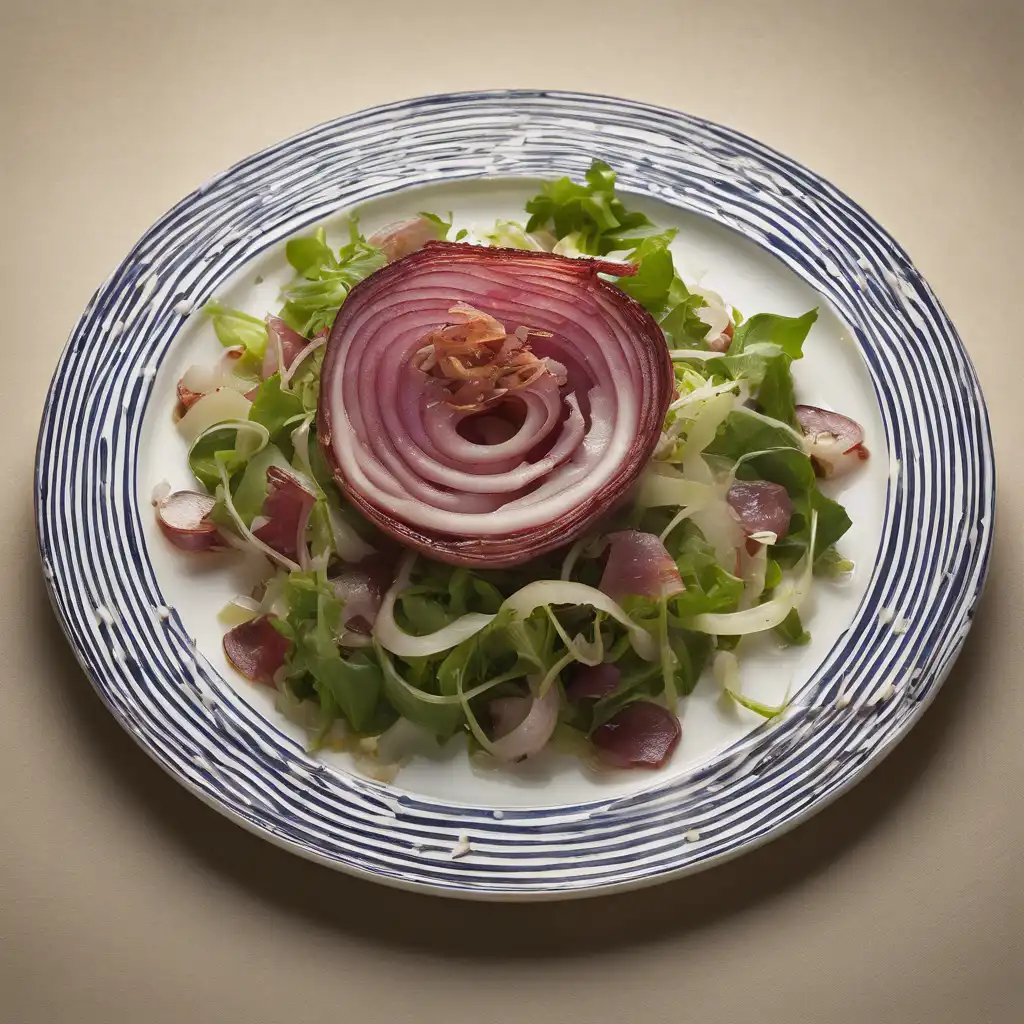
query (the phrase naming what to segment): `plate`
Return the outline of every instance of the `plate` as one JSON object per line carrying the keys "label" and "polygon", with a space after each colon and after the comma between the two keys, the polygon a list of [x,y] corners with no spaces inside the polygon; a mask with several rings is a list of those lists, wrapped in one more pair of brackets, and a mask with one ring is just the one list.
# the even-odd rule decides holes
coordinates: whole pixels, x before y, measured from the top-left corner
{"label": "plate", "polygon": [[[65,348],[47,399],[37,457],[36,514],[44,573],[60,621],[100,697],[146,752],[192,791],[237,822],[304,856],[388,884],[470,898],[531,899],[584,895],[647,884],[708,867],[792,828],[862,777],[911,727],[940,687],[966,635],[989,560],[994,494],[991,442],[985,407],[972,366],[944,311],[903,250],[854,202],[799,164],[734,131],[689,116],[619,99],[565,93],[515,91],[437,96],[375,108],[315,128],[243,161],[193,192],[150,229],[93,297]],[[515,770],[481,774],[458,749],[422,752],[388,785],[366,777],[350,754],[308,755],[299,733],[274,711],[267,693],[238,679],[223,660],[216,611],[245,585],[246,564],[233,559],[189,560],[167,547],[156,529],[148,497],[158,480],[189,485],[185,449],[172,426],[173,386],[184,367],[219,351],[200,307],[214,295],[263,316],[287,274],[282,242],[316,223],[337,226],[356,208],[365,231],[421,209],[453,210],[459,227],[517,215],[539,180],[566,174],[579,179],[595,155],[613,165],[629,201],[666,227],[680,228],[673,250],[681,273],[721,292],[740,309],[797,314],[817,304],[821,312],[796,375],[801,399],[841,409],[863,424],[873,457],[841,493],[855,523],[843,546],[859,567],[847,585],[818,587],[809,623],[814,639],[807,648],[744,650],[744,690],[776,703],[790,686],[796,695],[787,714],[766,724],[746,711],[724,708],[708,678],[684,705],[684,741],[664,771],[595,773],[557,755]]]}

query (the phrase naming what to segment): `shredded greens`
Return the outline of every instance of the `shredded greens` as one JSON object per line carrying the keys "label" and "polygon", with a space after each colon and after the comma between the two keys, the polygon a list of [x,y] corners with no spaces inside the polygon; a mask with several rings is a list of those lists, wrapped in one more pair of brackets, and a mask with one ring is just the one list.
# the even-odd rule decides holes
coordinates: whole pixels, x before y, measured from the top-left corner
{"label": "shredded greens", "polygon": [[[711,662],[729,700],[767,719],[783,711],[745,697],[738,688],[736,650],[747,632],[770,631],[781,645],[803,645],[810,641],[798,607],[813,574],[835,578],[853,569],[835,547],[851,525],[843,506],[821,492],[798,428],[792,371],[818,315],[815,309],[796,317],[761,312],[746,319],[714,293],[683,283],[670,249],[677,232],[663,230],[617,195],[615,171],[596,159],[579,182],[564,177],[547,183],[525,204],[526,223],[505,219],[467,236],[482,244],[629,260],[638,271],[616,283],[657,318],[673,356],[677,396],[666,417],[662,438],[633,505],[611,511],[599,535],[510,571],[472,571],[409,555],[402,561],[371,631],[348,625],[336,573],[389,550],[384,538],[345,501],[324,464],[315,436],[322,348],[310,351],[297,365],[255,384],[269,338],[265,321],[212,300],[205,308],[222,345],[242,352],[239,372],[254,377],[247,419],[219,422],[199,433],[188,451],[189,466],[201,486],[217,499],[212,516],[237,546],[268,552],[257,536],[266,515],[272,469],[288,471],[314,498],[296,560],[279,557],[265,583],[224,610],[226,624],[266,615],[289,643],[289,654],[274,680],[288,709],[315,709],[312,745],[379,736],[401,717],[441,742],[463,732],[474,749],[494,749],[490,703],[500,697],[540,699],[556,687],[560,703],[559,734],[583,740],[636,699],[661,702],[671,709],[692,691]],[[278,317],[309,342],[330,326],[351,288],[386,263],[384,253],[367,242],[353,218],[341,248],[332,248],[323,227],[287,242],[286,257],[295,275],[282,291]],[[618,604],[599,591],[607,533],[632,528],[659,536],[682,578],[682,591],[660,599],[633,597]],[[767,535],[747,555],[724,500],[732,481],[763,480],[784,486],[794,509],[786,536]],[[612,663],[620,674],[614,691],[594,700],[571,702],[561,693],[569,670]],[[424,212],[446,238],[453,220]]]}

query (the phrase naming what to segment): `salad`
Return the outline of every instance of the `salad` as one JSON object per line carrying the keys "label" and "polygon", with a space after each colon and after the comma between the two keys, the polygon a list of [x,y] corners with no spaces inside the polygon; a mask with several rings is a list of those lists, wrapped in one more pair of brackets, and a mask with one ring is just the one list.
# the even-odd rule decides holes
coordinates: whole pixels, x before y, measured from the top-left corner
{"label": "salad", "polygon": [[452,232],[452,218],[426,212],[364,237],[354,217],[340,250],[331,247],[322,228],[286,243],[294,276],[265,320],[211,301],[205,308],[225,352],[216,365],[190,367],[177,384],[177,415],[196,489],[153,492],[158,523],[171,544],[194,555],[230,549],[259,553],[266,570],[263,582],[222,609],[225,655],[244,678],[274,691],[278,709],[309,732],[310,746],[354,750],[377,778],[391,778],[411,737],[443,744],[462,734],[475,761],[508,765],[556,746],[605,768],[661,768],[679,744],[681,704],[707,669],[731,699],[768,719],[783,711],[744,696],[738,682],[744,637],[768,633],[782,646],[809,642],[800,610],[813,585],[853,570],[836,546],[851,524],[844,508],[820,490],[819,479],[850,474],[868,455],[859,425],[839,413],[797,403],[791,370],[817,317],[757,313],[746,318],[718,293],[683,281],[672,262],[672,237],[617,196],[613,169],[595,160],[583,182],[552,180],[526,204],[524,222],[500,221],[484,230]]}

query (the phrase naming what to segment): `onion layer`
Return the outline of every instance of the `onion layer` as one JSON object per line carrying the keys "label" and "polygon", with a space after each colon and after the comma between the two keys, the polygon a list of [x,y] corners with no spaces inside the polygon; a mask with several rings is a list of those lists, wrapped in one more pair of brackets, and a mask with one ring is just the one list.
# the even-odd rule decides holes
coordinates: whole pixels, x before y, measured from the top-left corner
{"label": "onion layer", "polygon": [[[519,564],[574,540],[632,484],[654,450],[673,388],[671,363],[660,328],[644,307],[598,275],[609,266],[599,260],[569,259],[552,254],[434,242],[372,275],[352,290],[334,324],[323,366],[317,435],[339,484],[362,513],[402,543],[448,563],[492,567]],[[489,420],[474,432],[473,418],[484,414]],[[508,430],[496,430],[495,417],[508,423]]]}

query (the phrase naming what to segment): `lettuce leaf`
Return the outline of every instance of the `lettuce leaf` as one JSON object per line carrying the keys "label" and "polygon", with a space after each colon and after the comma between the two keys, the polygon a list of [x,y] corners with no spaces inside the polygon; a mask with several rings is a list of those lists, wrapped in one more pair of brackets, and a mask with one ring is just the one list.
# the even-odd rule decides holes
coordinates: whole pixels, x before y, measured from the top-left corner
{"label": "lettuce leaf", "polygon": [[658,230],[645,214],[628,210],[615,193],[616,174],[604,161],[594,160],[585,175],[586,184],[579,184],[566,177],[542,185],[541,192],[527,202],[526,210],[530,215],[525,231],[532,232],[540,228],[550,228],[559,240],[571,234],[577,235],[576,248],[586,255],[603,255],[619,249],[633,248],[638,240],[652,234],[658,234]]}
{"label": "lettuce leaf", "polygon": [[[266,427],[273,442],[280,444],[289,426],[293,428],[303,417],[306,410],[299,395],[290,391],[282,391],[280,373],[275,373],[260,385],[249,413],[249,419],[259,423]],[[290,451],[290,439],[287,446]]]}
{"label": "lettuce leaf", "polygon": [[368,244],[359,232],[357,221],[351,220],[349,224],[350,239],[336,254],[329,248],[323,228],[318,228],[312,235],[290,240],[286,248],[286,256],[296,272],[295,279],[281,291],[285,301],[280,316],[290,327],[309,338],[322,329],[329,329],[350,288],[385,264],[386,258],[380,250]]}
{"label": "lettuce leaf", "polygon": [[268,330],[265,322],[242,311],[224,306],[219,300],[212,299],[204,305],[204,310],[211,318],[216,336],[224,347],[229,348],[242,346],[250,361],[257,364],[262,360],[268,340]]}

